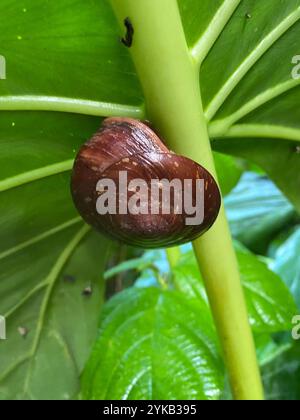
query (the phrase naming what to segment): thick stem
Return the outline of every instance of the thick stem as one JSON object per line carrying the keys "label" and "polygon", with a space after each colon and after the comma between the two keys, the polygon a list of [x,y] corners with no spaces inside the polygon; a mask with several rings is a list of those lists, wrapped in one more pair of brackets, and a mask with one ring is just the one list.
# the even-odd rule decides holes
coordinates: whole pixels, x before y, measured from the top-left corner
{"label": "thick stem", "polygon": [[[216,175],[200,94],[198,71],[187,47],[176,0],[110,0],[122,27],[125,18],[130,17],[135,30],[133,44],[131,51],[145,95],[148,115],[173,150],[197,161]],[[222,208],[220,215],[214,227],[193,245],[205,283],[224,353],[224,357],[230,377],[233,393],[236,399],[263,399],[263,394],[257,361],[237,264],[224,208]]]}

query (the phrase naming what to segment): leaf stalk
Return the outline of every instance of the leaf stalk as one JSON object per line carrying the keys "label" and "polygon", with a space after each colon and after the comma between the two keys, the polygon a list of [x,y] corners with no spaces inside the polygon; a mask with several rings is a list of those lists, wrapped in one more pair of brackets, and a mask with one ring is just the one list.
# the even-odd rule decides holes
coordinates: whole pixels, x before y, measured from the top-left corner
{"label": "leaf stalk", "polygon": [[[124,19],[129,16],[134,28],[134,37],[131,52],[145,94],[147,114],[169,146],[178,153],[189,157],[203,165],[216,177],[216,173],[208,134],[207,125],[203,110],[199,86],[199,73],[194,59],[188,49],[176,0],[110,0],[124,32]],[[263,400],[263,392],[253,339],[249,323],[236,257],[224,208],[223,206],[218,220],[210,231],[194,243],[194,249],[205,284],[221,343],[234,397],[240,400]]]}

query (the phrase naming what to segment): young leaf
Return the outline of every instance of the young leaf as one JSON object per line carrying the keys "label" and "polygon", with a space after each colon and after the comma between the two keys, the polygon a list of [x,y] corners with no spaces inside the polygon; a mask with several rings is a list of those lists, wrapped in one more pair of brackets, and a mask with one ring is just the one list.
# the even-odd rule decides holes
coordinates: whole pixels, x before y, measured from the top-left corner
{"label": "young leaf", "polygon": [[183,294],[173,291],[163,291],[156,288],[139,289],[134,287],[118,295],[105,305],[101,320],[99,337],[84,373],[82,381],[82,393],[84,399],[125,399],[129,400],[140,399],[217,399],[223,384],[223,371],[216,343],[216,338],[207,306],[192,298],[186,298]]}

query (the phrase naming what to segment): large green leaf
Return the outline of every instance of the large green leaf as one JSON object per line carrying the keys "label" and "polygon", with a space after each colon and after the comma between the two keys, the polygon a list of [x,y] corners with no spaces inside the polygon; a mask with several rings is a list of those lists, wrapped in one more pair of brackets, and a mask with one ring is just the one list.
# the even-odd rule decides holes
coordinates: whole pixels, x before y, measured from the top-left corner
{"label": "large green leaf", "polygon": [[[103,291],[100,281],[104,264],[106,243],[101,244],[101,237],[97,235],[82,243],[82,224],[72,204],[69,191],[69,172],[76,151],[87,135],[95,130],[97,124],[93,117],[54,113],[16,112],[2,112],[0,116],[1,137],[0,170],[1,215],[0,220],[1,239],[0,244],[0,289],[1,293],[0,314],[7,317],[8,341],[0,343],[0,385],[1,395],[6,398],[57,398],[61,399],[70,397],[78,391],[78,378],[96,333],[97,317]],[[84,302],[80,293],[90,282],[95,283],[95,296],[88,302]],[[63,273],[68,261],[73,275],[78,279],[75,286],[62,282]],[[24,328],[30,332],[24,340],[18,332]]]}
{"label": "large green leaf", "polygon": [[[96,336],[98,312],[102,302],[103,288],[101,281],[104,256],[98,246],[99,240],[98,235],[90,234],[87,227],[79,225],[51,235],[20,249],[15,249],[1,259],[0,292],[6,298],[1,300],[0,311],[7,319],[7,340],[0,343],[1,372],[0,377],[0,398],[9,399],[69,399],[76,395],[79,390],[79,376],[88,356],[90,348]],[[93,292],[91,296],[85,296],[82,291],[91,287]]]}
{"label": "large green leaf", "polygon": [[2,112],[0,116],[1,147],[0,160],[0,192],[1,196],[0,207],[1,211],[0,224],[1,237],[0,246],[0,252],[6,252],[11,248],[18,246],[42,234],[61,227],[78,217],[71,200],[69,181],[69,174],[76,151],[87,135],[95,130],[97,123],[93,118],[85,116],[75,116],[71,114],[23,112]]}
{"label": "large green leaf", "polygon": [[[300,79],[292,79],[292,59],[297,53],[300,28],[300,0],[283,1],[277,0],[253,0],[227,1],[214,2],[214,6],[208,6],[206,2],[189,2],[189,11],[183,14],[188,19],[193,15],[191,24],[186,23],[186,31],[191,44],[194,57],[200,62],[204,59],[201,69],[200,78],[205,112],[210,125],[210,134],[213,139],[217,139],[213,144],[219,150],[248,158],[261,165],[300,210],[299,192],[300,181],[299,174],[300,157],[297,153],[300,137],[299,109],[300,91]],[[202,28],[198,31],[199,38],[190,35],[195,27]],[[206,10],[204,21],[200,11]]]}
{"label": "large green leaf", "polygon": [[[294,54],[299,29],[300,5],[299,0],[290,1],[288,5],[279,0],[267,0],[263,3],[257,0],[220,0],[216,2],[180,0],[179,4],[191,52],[197,62],[201,63],[201,82],[203,99],[212,138],[239,137],[240,143],[250,135],[256,139],[251,141],[253,151],[262,137],[299,140],[297,109],[299,80],[291,79],[292,64],[291,59]],[[23,7],[18,7],[10,0],[2,1],[5,41],[2,53],[7,58],[9,79],[1,82],[1,90],[5,96],[1,100],[1,108],[6,109],[54,109],[101,115],[120,114],[142,116],[144,112],[142,94],[128,53],[119,42],[120,34],[108,2],[103,0],[79,2],[74,0],[64,0],[59,6],[36,0],[23,2]],[[273,149],[273,140],[260,155],[261,164],[276,178],[276,162],[270,162],[269,155]],[[296,200],[296,183],[288,183],[284,177],[276,180],[289,196]],[[285,158],[281,165],[297,176],[297,165],[289,165]],[[42,75],[50,69],[55,75],[55,82],[47,81]],[[237,145],[232,152],[229,145],[224,152],[244,154]],[[289,150],[289,143],[279,141],[285,151]],[[250,150],[245,155],[252,158]],[[276,71],[269,70],[276,65]]]}
{"label": "large green leaf", "polygon": [[[29,103],[23,108],[32,109],[35,103],[37,109],[56,107],[54,103],[62,105],[69,99],[76,99],[78,108],[82,104],[88,108],[88,114],[93,109],[96,114],[109,110],[115,104],[131,108],[133,113],[142,101],[139,85],[128,53],[119,41],[118,29],[111,9],[107,1],[99,0],[63,0],[58,2],[39,0],[23,0],[22,4],[13,0],[2,0],[0,8],[0,19],[1,31],[0,36],[1,54],[5,57],[7,64],[7,79],[0,84],[1,99],[0,108],[12,107],[14,103],[17,110],[19,101],[25,100]],[[47,102],[47,97],[53,98],[53,104]]]}
{"label": "large green leaf", "polygon": [[182,294],[172,291],[163,291],[156,288],[139,289],[132,288],[118,295],[105,305],[101,320],[99,337],[85,371],[82,382],[84,399],[182,399],[217,399],[223,384],[222,365],[216,343],[216,337],[207,306],[195,299],[186,297]]}

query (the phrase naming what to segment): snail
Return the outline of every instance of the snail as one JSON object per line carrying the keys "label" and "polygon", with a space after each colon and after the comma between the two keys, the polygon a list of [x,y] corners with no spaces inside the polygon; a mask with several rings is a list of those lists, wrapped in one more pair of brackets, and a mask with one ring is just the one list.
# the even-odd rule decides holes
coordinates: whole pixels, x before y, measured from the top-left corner
{"label": "snail", "polygon": [[76,207],[83,219],[101,233],[130,245],[145,248],[161,248],[179,245],[194,240],[209,229],[216,220],[221,204],[221,195],[216,182],[211,174],[204,168],[192,160],[171,152],[149,124],[136,119],[116,117],[105,119],[101,128],[80,150],[75,160],[71,183],[72,196]]}

